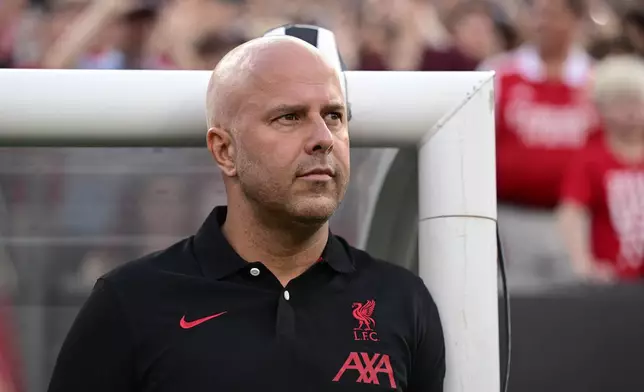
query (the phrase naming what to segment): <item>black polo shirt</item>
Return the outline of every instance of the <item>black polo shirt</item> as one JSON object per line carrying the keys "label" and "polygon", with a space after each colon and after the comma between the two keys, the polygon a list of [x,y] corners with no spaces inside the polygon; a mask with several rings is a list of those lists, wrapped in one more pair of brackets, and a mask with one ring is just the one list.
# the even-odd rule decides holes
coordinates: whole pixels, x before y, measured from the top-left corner
{"label": "black polo shirt", "polygon": [[246,263],[231,247],[219,229],[226,216],[225,207],[217,207],[196,235],[159,252],[126,264],[99,279],[90,297],[78,315],[61,350],[49,388],[49,392],[108,392],[153,391],[163,392],[350,391],[383,391],[442,392],[445,366],[443,334],[436,306],[421,279],[403,268],[372,258],[366,253],[351,247],[339,237],[331,235],[320,259],[305,272],[284,287],[260,261]]}

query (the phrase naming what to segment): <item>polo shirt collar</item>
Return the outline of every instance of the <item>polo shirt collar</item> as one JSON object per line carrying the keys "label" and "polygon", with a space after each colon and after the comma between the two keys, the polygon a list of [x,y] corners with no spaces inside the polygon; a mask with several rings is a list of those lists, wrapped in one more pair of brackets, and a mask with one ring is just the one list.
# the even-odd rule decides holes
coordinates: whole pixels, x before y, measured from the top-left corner
{"label": "polo shirt collar", "polygon": [[[561,77],[562,81],[568,85],[574,87],[580,87],[587,84],[592,68],[592,58],[581,48],[575,46],[570,49],[567,57],[565,61]],[[517,66],[520,73],[529,80],[537,82],[545,81],[546,77],[545,68],[538,50],[533,44],[524,44],[515,51],[515,57]]]}
{"label": "polo shirt collar", "polygon": [[[226,220],[227,206],[219,206],[214,208],[194,237],[192,242],[195,256],[205,276],[214,279],[221,279],[248,266],[249,262],[241,258],[232,247],[223,234],[221,227]],[[329,238],[319,261],[326,263],[339,273],[350,273],[356,270],[349,250],[349,246],[342,238],[333,235],[330,231]]]}

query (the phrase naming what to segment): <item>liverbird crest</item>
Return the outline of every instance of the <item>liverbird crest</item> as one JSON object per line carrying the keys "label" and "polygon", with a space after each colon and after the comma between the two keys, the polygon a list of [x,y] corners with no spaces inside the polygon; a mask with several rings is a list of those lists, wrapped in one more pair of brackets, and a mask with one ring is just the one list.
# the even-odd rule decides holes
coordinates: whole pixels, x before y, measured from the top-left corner
{"label": "liverbird crest", "polygon": [[352,315],[359,323],[358,327],[354,329],[358,330],[362,329],[367,331],[372,330],[375,326],[375,321],[372,316],[375,308],[375,300],[367,300],[364,304],[359,302],[353,303],[353,310]]}

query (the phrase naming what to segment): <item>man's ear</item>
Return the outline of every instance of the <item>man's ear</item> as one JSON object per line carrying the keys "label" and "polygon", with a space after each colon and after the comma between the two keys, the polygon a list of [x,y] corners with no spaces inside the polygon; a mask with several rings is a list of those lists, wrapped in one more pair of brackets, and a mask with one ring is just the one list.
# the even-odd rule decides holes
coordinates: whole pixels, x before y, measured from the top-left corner
{"label": "man's ear", "polygon": [[236,153],[235,149],[236,147],[231,132],[225,129],[218,127],[213,127],[208,130],[207,135],[207,142],[208,148],[221,170],[224,176],[232,177],[236,175],[235,154]]}

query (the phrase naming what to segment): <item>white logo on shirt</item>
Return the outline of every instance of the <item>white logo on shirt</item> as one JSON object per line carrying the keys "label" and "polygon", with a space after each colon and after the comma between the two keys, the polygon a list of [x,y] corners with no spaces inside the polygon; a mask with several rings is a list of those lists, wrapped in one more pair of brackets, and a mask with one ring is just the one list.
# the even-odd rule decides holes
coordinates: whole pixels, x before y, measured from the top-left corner
{"label": "white logo on shirt", "polygon": [[624,263],[626,267],[635,268],[640,266],[644,260],[644,172],[622,170],[608,172],[606,180],[607,200],[611,221],[619,240],[620,247],[618,259],[618,263]]}
{"label": "white logo on shirt", "polygon": [[580,147],[585,143],[589,131],[594,124],[596,119],[589,105],[581,104],[557,105],[535,102],[533,90],[526,85],[513,88],[509,96],[510,101],[505,114],[507,123],[517,134],[522,141],[528,146],[556,148],[575,148]]}

